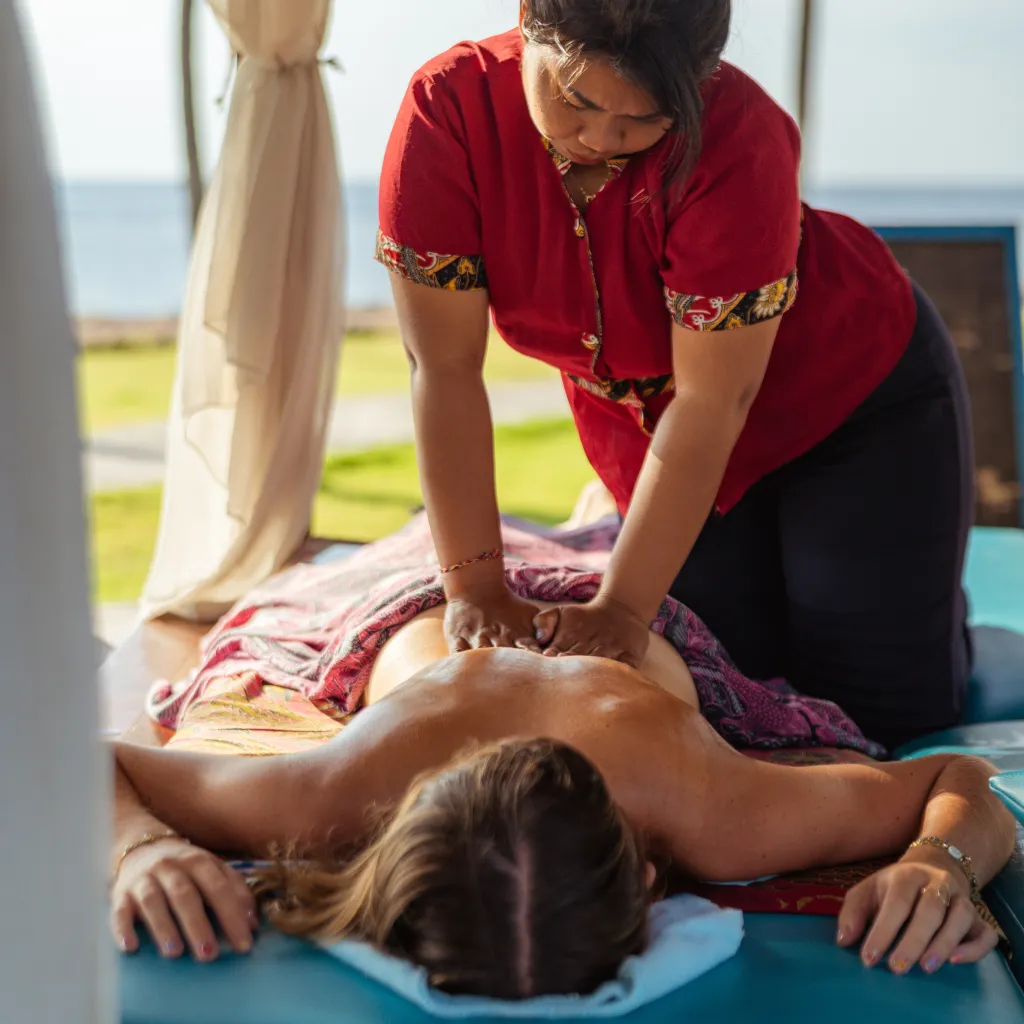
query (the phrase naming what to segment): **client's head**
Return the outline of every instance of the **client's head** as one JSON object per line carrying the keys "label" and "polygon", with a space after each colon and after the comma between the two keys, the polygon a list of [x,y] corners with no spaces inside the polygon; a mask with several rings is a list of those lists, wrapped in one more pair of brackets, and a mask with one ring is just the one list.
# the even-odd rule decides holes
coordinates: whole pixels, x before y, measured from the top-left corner
{"label": "client's head", "polygon": [[323,937],[353,936],[426,967],[432,985],[447,992],[515,999],[558,993],[588,993],[615,975],[623,959],[642,950],[647,940],[648,870],[638,838],[611,799],[600,774],[578,751],[549,740],[508,741],[467,755],[443,771],[418,779],[371,844],[339,870],[285,870],[275,883],[279,896],[269,908],[272,920],[286,931]]}

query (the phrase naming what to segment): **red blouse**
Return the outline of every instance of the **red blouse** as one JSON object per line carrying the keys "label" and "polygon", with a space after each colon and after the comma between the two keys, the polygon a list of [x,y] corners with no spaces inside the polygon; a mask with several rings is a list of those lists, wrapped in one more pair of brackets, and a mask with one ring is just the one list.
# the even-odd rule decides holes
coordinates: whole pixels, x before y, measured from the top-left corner
{"label": "red blouse", "polygon": [[392,271],[434,288],[488,290],[495,327],[511,347],[559,368],[586,455],[623,512],[627,508],[656,422],[673,395],[671,325],[712,333],[763,321],[784,314],[765,378],[725,473],[716,506],[726,512],[761,477],[805,452],[839,426],[888,374],[908,344],[916,316],[909,280],[878,235],[846,216],[814,210],[799,201],[799,134],[794,122],[753,80],[727,63],[706,83],[702,154],[681,195],[669,196],[662,189],[665,144],[617,164],[617,173],[580,215],[561,181],[567,164],[538,133],[529,116],[520,75],[522,38],[516,30],[479,43],[462,43],[426,65],[413,77],[391,136],[381,178],[377,258]]}

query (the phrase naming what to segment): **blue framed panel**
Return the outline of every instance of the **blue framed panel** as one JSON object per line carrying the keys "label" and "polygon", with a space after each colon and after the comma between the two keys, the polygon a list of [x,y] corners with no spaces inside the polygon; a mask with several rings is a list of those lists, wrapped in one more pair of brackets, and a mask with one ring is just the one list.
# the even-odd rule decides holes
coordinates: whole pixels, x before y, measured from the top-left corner
{"label": "blue framed panel", "polygon": [[[876,231],[887,243],[962,244],[998,244],[1002,257],[1003,290],[1006,306],[1005,312],[1012,360],[1013,416],[1017,481],[1024,486],[1024,337],[1022,333],[1022,313],[1016,229],[1012,226],[908,225],[876,227]],[[1018,502],[1017,525],[1024,526],[1024,492]]]}

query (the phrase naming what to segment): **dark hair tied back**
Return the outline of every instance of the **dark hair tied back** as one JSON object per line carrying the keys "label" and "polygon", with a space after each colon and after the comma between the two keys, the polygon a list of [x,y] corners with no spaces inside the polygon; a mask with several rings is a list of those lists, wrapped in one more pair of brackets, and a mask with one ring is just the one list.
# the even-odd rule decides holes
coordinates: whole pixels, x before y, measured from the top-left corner
{"label": "dark hair tied back", "polygon": [[569,60],[588,55],[601,55],[624,78],[651,95],[662,112],[673,120],[671,149],[667,161],[666,188],[677,191],[695,164],[701,149],[702,82],[718,68],[731,23],[731,0],[524,0],[523,31],[528,41],[556,48]]}

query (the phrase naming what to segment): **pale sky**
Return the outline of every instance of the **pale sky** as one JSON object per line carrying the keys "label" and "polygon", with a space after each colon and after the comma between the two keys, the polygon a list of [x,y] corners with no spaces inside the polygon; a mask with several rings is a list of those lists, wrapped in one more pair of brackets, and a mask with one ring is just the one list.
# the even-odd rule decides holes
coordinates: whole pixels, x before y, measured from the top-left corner
{"label": "pale sky", "polygon": [[[1020,58],[1024,36],[1024,0],[821,0],[813,115],[806,146],[807,179],[817,184],[1024,184],[1024,72]],[[57,175],[70,179],[169,180],[183,175],[177,59],[179,0],[17,0],[35,57]],[[338,0],[324,55],[339,59],[345,73],[325,72],[335,112],[341,161],[346,178],[376,179],[390,126],[408,79],[420,64],[460,39],[481,38],[514,25],[519,0],[365,0]],[[758,79],[782,104],[793,109],[798,0],[735,0],[736,15],[727,57]],[[197,52],[197,82],[204,165],[207,173],[216,157],[224,113],[214,105],[228,67],[228,48],[212,16],[202,7]]]}

